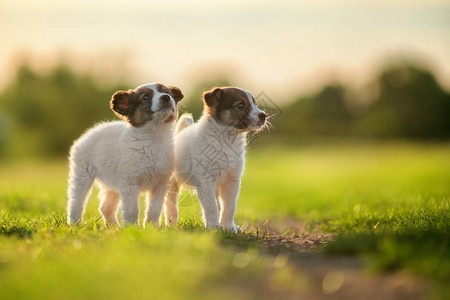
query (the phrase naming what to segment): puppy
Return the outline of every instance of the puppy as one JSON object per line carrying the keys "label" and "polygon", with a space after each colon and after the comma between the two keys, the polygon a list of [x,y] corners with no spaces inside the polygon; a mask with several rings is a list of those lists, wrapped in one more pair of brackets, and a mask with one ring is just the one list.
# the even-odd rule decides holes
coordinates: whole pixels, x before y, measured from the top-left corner
{"label": "puppy", "polygon": [[122,121],[106,122],[91,128],[74,143],[70,151],[70,167],[68,191],[68,224],[74,224],[80,222],[93,182],[97,180],[100,190],[101,203],[99,209],[106,223],[113,223],[120,226],[116,214],[117,208],[120,200],[122,213],[122,218],[125,224],[135,224],[138,220],[139,211],[138,197],[141,192],[148,192],[146,201],[147,205],[144,226],[148,221],[159,226],[164,197],[167,191],[169,181],[174,165],[174,155],[173,128],[178,115],[177,104],[183,97],[181,90],[176,87],[167,86],[159,83],[143,84],[132,90],[115,92],[110,102],[110,107]]}
{"label": "puppy", "polygon": [[203,218],[206,228],[220,227],[237,233],[241,229],[234,222],[234,216],[244,167],[245,138],[247,132],[260,129],[266,125],[267,115],[257,107],[254,97],[248,92],[242,89],[234,87],[222,87],[213,89],[203,94],[204,110],[203,115],[195,125],[191,115],[183,115],[177,123],[175,142],[175,170],[170,182],[164,208],[167,225],[178,222],[177,199],[180,185],[187,184],[196,188],[202,210]]}

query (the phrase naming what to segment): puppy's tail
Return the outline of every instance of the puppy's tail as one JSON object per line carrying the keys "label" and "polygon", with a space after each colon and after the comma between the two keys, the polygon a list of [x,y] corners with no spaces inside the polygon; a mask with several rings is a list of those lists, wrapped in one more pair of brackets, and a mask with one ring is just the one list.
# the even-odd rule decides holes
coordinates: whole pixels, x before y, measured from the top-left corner
{"label": "puppy's tail", "polygon": [[193,124],[194,122],[194,120],[191,114],[183,114],[179,119],[176,126],[175,131],[176,135],[177,134],[180,132],[185,128]]}

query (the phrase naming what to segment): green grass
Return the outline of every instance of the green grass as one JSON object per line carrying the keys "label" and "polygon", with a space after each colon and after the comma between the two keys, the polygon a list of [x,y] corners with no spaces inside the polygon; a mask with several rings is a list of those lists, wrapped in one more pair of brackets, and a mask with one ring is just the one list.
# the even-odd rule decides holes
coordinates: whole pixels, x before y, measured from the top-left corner
{"label": "green grass", "polygon": [[[252,199],[251,206],[261,208],[260,213],[274,212],[304,220],[310,225],[310,229],[338,233],[336,240],[324,249],[331,254],[356,254],[365,256],[370,266],[377,270],[385,270],[406,269],[444,283],[450,279],[450,148],[447,144],[443,146],[394,144],[360,145],[336,146],[300,149],[279,152],[267,150],[266,155],[259,153],[253,159],[247,174],[252,180],[244,181],[243,199]],[[279,158],[267,160],[268,152],[275,154]]]}
{"label": "green grass", "polygon": [[[132,228],[120,229],[104,226],[97,209],[98,203],[94,193],[88,205],[84,225],[72,228],[67,226],[65,219],[67,164],[64,160],[0,163],[0,299],[32,299],[44,297],[48,299],[150,298],[228,298],[231,291],[236,299],[259,295],[255,287],[260,282],[282,279],[288,283],[293,275],[288,265],[273,273],[273,256],[259,248],[258,238],[251,233],[236,236],[218,231],[202,230],[198,201],[191,193],[185,192],[181,200],[181,225],[176,229]],[[294,218],[306,223],[309,230],[337,233],[336,240],[325,247],[324,252],[332,254],[350,254],[362,257],[373,270],[384,271],[402,269],[428,278],[442,286],[449,280],[450,260],[449,246],[450,226],[450,145],[419,145],[400,143],[364,144],[297,147],[277,146],[261,148],[256,144],[250,148],[236,216],[238,224],[247,226],[261,224],[270,217]],[[245,264],[239,263],[243,256]]]}

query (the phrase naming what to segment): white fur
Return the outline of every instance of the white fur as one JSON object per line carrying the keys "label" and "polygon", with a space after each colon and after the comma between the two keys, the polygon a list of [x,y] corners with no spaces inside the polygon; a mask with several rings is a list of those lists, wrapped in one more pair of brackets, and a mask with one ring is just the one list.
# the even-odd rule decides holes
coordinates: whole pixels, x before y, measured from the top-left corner
{"label": "white fur", "polygon": [[[107,223],[114,223],[119,225],[116,215],[118,205],[120,200],[122,212],[122,218],[124,222],[133,224],[138,221],[139,209],[138,197],[141,192],[147,192],[147,203],[145,223],[150,221],[159,227],[164,197],[167,191],[169,179],[174,166],[173,139],[173,132],[174,122],[164,123],[167,112],[157,112],[153,114],[153,119],[140,127],[134,127],[124,121],[109,122],[98,125],[89,130],[75,142],[70,151],[70,166],[68,196],[68,224],[74,224],[80,221],[93,183],[96,179],[101,191],[101,204],[99,209]],[[156,94],[153,98],[152,106],[158,105],[159,95],[153,85],[148,85]],[[172,104],[175,109],[175,103],[172,98]]]}
{"label": "white fur", "polygon": [[234,127],[220,124],[211,116],[204,114],[196,124],[190,115],[183,115],[178,122],[175,140],[175,170],[170,182],[164,208],[166,225],[178,222],[178,210],[177,203],[180,186],[184,184],[196,188],[202,210],[203,220],[206,228],[220,227],[237,233],[241,228],[235,224],[234,219],[240,187],[245,161],[246,131],[258,129],[265,125],[265,119],[262,125],[258,114],[265,113],[257,107],[251,94],[245,90],[239,89],[246,94],[252,106],[249,116],[251,121],[247,130],[238,130]]}
{"label": "white fur", "polygon": [[[180,184],[184,184],[195,187],[201,204],[204,222],[207,228],[221,227],[235,232],[239,231],[239,227],[234,222],[234,218],[240,186],[240,181],[244,168],[245,133],[238,133],[235,129],[219,124],[211,117],[203,116],[198,122],[182,130],[175,138],[175,155],[176,159],[174,176],[169,186],[169,191],[166,198],[165,207],[166,224],[178,222],[177,198]],[[188,119],[183,114],[182,118]],[[220,219],[219,210],[218,203],[220,207]]]}

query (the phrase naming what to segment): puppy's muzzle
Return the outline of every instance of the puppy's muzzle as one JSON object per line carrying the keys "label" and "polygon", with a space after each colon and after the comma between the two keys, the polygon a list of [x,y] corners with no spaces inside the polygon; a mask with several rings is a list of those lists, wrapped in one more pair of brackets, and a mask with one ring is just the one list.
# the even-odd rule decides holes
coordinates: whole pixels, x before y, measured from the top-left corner
{"label": "puppy's muzzle", "polygon": [[266,113],[262,112],[258,114],[258,125],[260,126],[264,125],[267,117]]}
{"label": "puppy's muzzle", "polygon": [[159,110],[172,109],[173,111],[174,107],[173,102],[169,95],[163,95],[160,97],[159,104]]}

